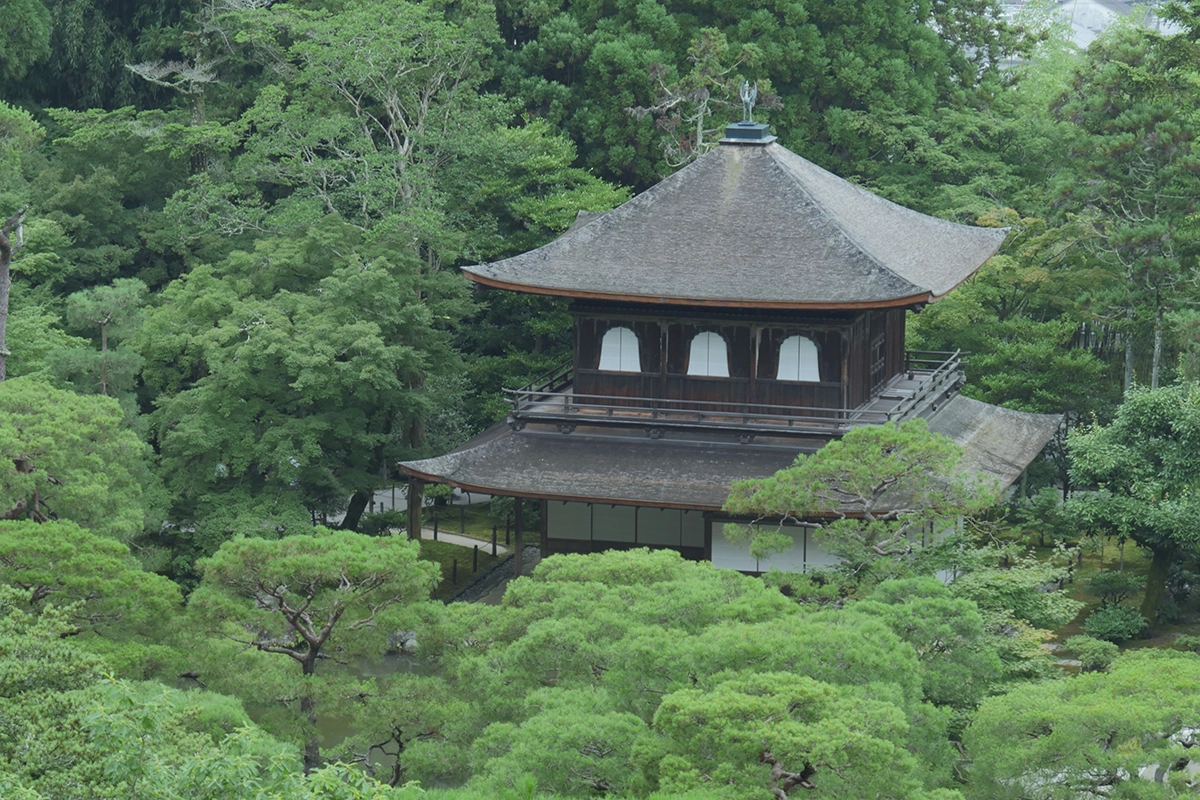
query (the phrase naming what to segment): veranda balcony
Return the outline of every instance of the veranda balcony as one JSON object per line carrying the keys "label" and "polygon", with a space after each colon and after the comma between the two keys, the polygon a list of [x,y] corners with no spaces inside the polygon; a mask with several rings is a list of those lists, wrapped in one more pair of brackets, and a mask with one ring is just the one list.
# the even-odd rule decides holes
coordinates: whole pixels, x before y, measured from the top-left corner
{"label": "veranda balcony", "polygon": [[[575,393],[572,365],[568,362],[524,388],[503,390],[511,408],[507,422],[518,431],[531,424],[556,427],[562,433],[572,433],[577,427],[643,429],[651,438],[660,438],[669,431],[732,434],[745,443],[757,437],[836,437],[857,426],[908,420],[931,412],[955,394],[963,381],[963,352],[906,351],[904,370],[888,379],[870,400],[856,407],[780,405],[750,402],[726,402],[695,396],[671,396],[671,381],[685,376],[645,376],[647,386],[660,389],[659,396],[619,396]],[[754,380],[744,382],[749,386],[748,396],[753,396]]]}

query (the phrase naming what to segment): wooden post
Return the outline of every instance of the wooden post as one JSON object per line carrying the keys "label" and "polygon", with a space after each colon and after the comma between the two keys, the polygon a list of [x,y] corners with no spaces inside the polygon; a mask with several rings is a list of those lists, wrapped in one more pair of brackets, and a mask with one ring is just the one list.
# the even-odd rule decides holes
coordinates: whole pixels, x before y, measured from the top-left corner
{"label": "wooden post", "polygon": [[478,568],[478,564],[479,546],[474,544],[473,551],[473,560],[472,571],[473,573],[477,572]]}
{"label": "wooden post", "polygon": [[510,538],[511,530],[511,526],[512,520],[511,515],[506,515],[506,530],[505,541],[506,547],[511,546]]}
{"label": "wooden post", "polygon": [[539,546],[541,557],[544,558],[550,554],[548,539],[548,501],[542,500],[539,504],[540,517]]}
{"label": "wooden post", "polygon": [[491,540],[492,550],[492,555],[494,558],[497,554],[497,525],[494,523],[492,527],[492,536]]}
{"label": "wooden post", "polygon": [[514,508],[515,512],[514,527],[514,578],[521,575],[523,548],[522,536],[523,524],[523,511],[521,498],[514,498]]}
{"label": "wooden post", "polygon": [[423,481],[416,478],[410,478],[408,482],[408,494],[407,498],[408,510],[408,538],[419,541],[421,537],[421,531],[423,523],[422,517],[423,495]]}
{"label": "wooden post", "polygon": [[439,515],[436,509],[433,513],[433,540],[438,542],[439,522]]}

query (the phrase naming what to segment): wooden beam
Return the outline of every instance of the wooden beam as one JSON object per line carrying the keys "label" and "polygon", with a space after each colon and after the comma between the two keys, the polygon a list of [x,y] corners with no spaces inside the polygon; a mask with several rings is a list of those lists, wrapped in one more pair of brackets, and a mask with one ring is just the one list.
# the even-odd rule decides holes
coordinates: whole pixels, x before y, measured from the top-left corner
{"label": "wooden beam", "polygon": [[548,500],[542,499],[539,504],[540,520],[540,534],[539,543],[540,555],[543,559],[550,554],[548,531]]}
{"label": "wooden beam", "polygon": [[927,291],[908,296],[882,300],[851,302],[783,302],[776,300],[760,300],[713,298],[695,298],[683,296],[658,296],[638,295],[537,286],[498,279],[472,272],[471,268],[462,268],[462,273],[470,280],[493,289],[502,289],[524,293],[623,303],[641,303],[657,305],[676,305],[742,309],[746,308],[776,310],[834,310],[891,308],[933,302],[945,294],[936,296]]}
{"label": "wooden beam", "polygon": [[523,526],[523,500],[519,497],[514,497],[514,577],[518,577],[521,575],[523,550],[523,542],[522,538]]}

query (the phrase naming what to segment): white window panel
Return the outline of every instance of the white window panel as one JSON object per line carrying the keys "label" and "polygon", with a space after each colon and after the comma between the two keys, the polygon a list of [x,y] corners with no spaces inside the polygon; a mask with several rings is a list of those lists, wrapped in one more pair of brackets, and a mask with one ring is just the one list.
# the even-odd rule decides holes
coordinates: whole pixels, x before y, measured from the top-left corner
{"label": "white window panel", "polygon": [[637,336],[632,329],[625,327],[615,327],[609,329],[602,337],[599,369],[606,371],[629,372],[641,372],[640,356]]}
{"label": "white window panel", "polygon": [[695,376],[722,377],[729,377],[727,348],[725,340],[717,333],[710,331],[706,331],[698,334],[692,339],[688,364],[687,374]]}
{"label": "white window panel", "polygon": [[796,381],[819,382],[818,353],[815,343],[809,338],[797,335],[786,338],[781,344],[776,378],[779,380]]}

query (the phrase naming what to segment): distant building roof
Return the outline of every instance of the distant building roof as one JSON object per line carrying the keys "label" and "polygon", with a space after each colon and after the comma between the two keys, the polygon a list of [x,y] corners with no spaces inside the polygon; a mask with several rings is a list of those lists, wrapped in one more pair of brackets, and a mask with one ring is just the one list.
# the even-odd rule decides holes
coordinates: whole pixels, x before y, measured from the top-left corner
{"label": "distant building roof", "polygon": [[[581,427],[566,436],[551,429],[530,427],[518,432],[500,424],[447,455],[401,464],[406,474],[485,493],[554,499],[717,511],[724,504],[733,480],[764,477],[792,464],[798,452],[814,452],[825,443],[824,439],[775,441],[759,439],[750,444],[706,442],[682,437],[653,440],[640,433]],[[929,416],[930,429],[948,435],[965,450],[961,468],[978,472],[1005,488],[1013,482],[1053,436],[1062,421],[1061,415],[1042,415],[1009,410],[957,395]]]}
{"label": "distant building roof", "polygon": [[1004,241],[1006,230],[966,226],[934,218],[887,201],[828,172],[775,143],[765,144],[724,144],[616,209],[597,215],[582,215],[567,233],[541,248],[496,263],[464,268],[468,277],[482,284],[525,292],[573,297],[676,304],[771,308],[818,309],[901,306],[935,300],[969,277]]}

